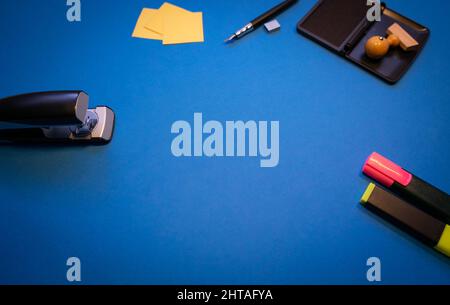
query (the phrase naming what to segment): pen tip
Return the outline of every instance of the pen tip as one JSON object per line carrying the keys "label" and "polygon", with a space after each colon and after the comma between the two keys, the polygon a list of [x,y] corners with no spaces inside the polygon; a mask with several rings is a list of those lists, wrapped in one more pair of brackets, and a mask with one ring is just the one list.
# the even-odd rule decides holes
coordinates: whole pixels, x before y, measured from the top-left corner
{"label": "pen tip", "polygon": [[223,42],[227,43],[233,41],[236,37],[236,35],[234,34],[228,38]]}

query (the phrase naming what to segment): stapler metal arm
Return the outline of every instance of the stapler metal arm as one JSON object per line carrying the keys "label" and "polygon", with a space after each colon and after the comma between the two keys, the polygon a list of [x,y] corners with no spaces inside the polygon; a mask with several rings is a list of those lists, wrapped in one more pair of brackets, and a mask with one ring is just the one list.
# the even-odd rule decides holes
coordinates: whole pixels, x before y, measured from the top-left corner
{"label": "stapler metal arm", "polygon": [[82,91],[55,91],[53,92],[42,92],[26,94],[0,99],[0,143],[25,143],[29,142],[34,143],[47,142],[66,143],[106,144],[112,139],[114,128],[115,115],[111,109],[105,106],[100,106],[92,109],[88,109],[88,95]]}

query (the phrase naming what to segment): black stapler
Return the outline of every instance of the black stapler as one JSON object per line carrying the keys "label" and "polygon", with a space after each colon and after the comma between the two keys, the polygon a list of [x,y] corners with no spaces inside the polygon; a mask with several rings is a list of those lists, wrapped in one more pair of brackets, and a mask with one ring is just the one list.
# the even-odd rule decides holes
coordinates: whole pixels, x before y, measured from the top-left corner
{"label": "black stapler", "polygon": [[114,128],[115,115],[111,109],[105,106],[101,106],[88,110],[88,95],[82,91],[55,91],[53,92],[44,92],[32,93],[9,97],[0,100],[0,143],[64,143],[107,144],[112,139]]}

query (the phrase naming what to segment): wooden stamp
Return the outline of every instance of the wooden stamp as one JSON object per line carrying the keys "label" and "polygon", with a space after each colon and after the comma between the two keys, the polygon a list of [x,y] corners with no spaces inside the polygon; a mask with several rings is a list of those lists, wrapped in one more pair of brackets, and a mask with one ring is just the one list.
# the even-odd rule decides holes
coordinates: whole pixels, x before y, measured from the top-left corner
{"label": "wooden stamp", "polygon": [[405,51],[412,51],[417,49],[419,45],[419,43],[405,30],[397,23],[395,23],[389,27],[387,31],[388,36],[389,35],[393,35],[397,36],[400,42],[400,47]]}
{"label": "wooden stamp", "polygon": [[369,58],[375,59],[379,59],[385,56],[388,52],[390,48],[395,48],[399,46],[405,51],[413,51],[418,49],[419,43],[401,27],[398,23],[393,23],[387,30],[388,37],[378,36],[374,36],[370,38],[367,42],[365,46],[366,54]]}

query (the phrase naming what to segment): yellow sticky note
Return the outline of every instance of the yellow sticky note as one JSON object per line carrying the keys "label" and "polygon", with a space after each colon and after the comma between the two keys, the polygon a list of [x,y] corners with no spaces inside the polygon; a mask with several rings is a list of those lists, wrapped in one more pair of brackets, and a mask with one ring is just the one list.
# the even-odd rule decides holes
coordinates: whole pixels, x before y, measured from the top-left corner
{"label": "yellow sticky note", "polygon": [[141,11],[141,13],[137,22],[134,30],[132,34],[132,37],[143,38],[147,39],[162,40],[162,36],[161,34],[148,29],[144,26],[154,18],[157,12],[157,10],[145,8]]}
{"label": "yellow sticky note", "polygon": [[163,44],[176,44],[181,43],[202,42],[204,41],[203,26],[203,14],[200,12],[184,12],[176,10],[164,15],[163,30],[164,30],[163,39]]}
{"label": "yellow sticky note", "polygon": [[184,13],[190,13],[190,12],[184,9],[167,2],[165,2],[146,23],[145,26],[148,29],[158,33],[163,34],[164,32],[164,22],[165,16],[169,15],[176,12],[181,14]]}
{"label": "yellow sticky note", "polygon": [[142,38],[162,40],[164,44],[172,44],[198,42],[204,42],[203,27],[203,16],[201,12],[196,12],[194,13],[169,3],[165,2],[158,10],[152,9],[143,9],[139,18],[132,36]]}

